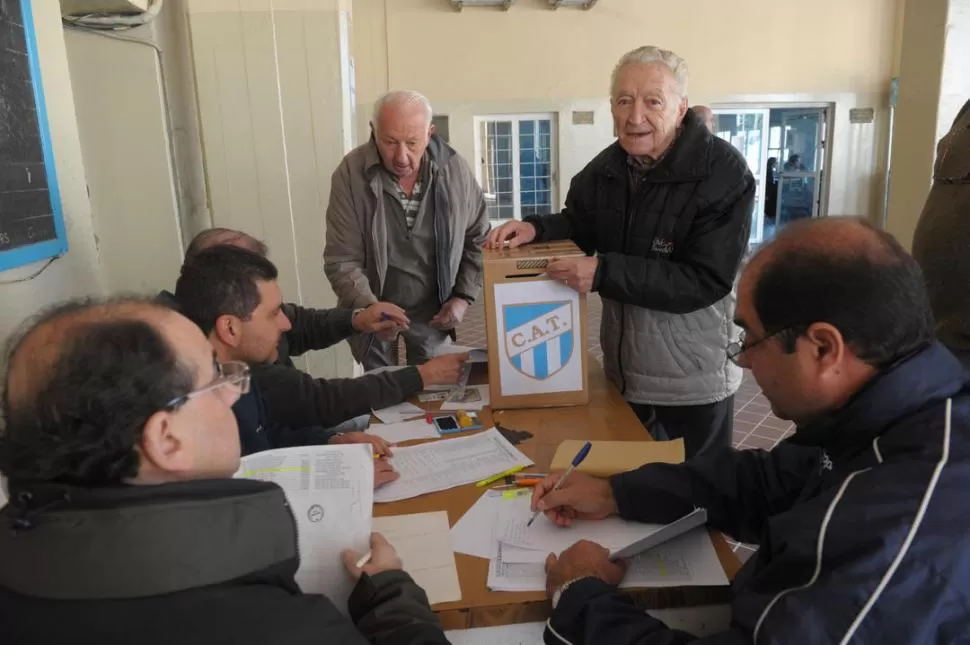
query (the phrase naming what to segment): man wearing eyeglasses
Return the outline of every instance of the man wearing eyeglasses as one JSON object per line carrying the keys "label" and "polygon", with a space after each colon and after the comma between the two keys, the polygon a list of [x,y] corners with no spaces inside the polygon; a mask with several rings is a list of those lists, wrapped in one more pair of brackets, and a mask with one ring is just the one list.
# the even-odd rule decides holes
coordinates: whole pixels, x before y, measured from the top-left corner
{"label": "man wearing eyeglasses", "polygon": [[240,464],[239,436],[231,407],[249,383],[243,367],[218,366],[209,343],[196,325],[168,308],[145,301],[123,300],[105,303],[68,303],[39,318],[13,346],[6,360],[0,441],[0,470],[9,480],[10,502],[0,512],[0,623],[5,644],[79,643],[282,644],[447,643],[422,590],[403,571],[393,548],[377,533],[372,538],[372,559],[362,570],[356,567],[357,553],[343,554],[349,574],[358,581],[348,604],[349,620],[323,595],[303,595],[293,577],[299,563],[295,524],[282,490],[274,483],[230,479]]}
{"label": "man wearing eyeglasses", "polygon": [[726,630],[700,638],[670,628],[641,610],[615,588],[624,576],[624,564],[611,562],[607,549],[586,541],[547,559],[547,586],[555,608],[544,639],[551,644],[655,645],[697,641],[698,645],[869,643],[917,644],[962,642],[970,631],[966,600],[970,592],[970,508],[965,501],[970,485],[970,380],[953,354],[933,340],[933,320],[920,269],[894,238],[859,219],[835,218],[792,224],[749,262],[739,283],[736,321],[745,333],[728,351],[731,359],[750,369],[778,417],[796,422],[796,432],[772,451],[724,449],[677,465],[653,464],[605,480],[574,474],[556,491],[557,476],[548,478],[534,489],[533,506],[558,525],[616,515],[640,522],[667,523],[700,506],[708,510],[709,526],[743,542],[760,543],[759,551],[741,569],[732,586],[732,621]]}

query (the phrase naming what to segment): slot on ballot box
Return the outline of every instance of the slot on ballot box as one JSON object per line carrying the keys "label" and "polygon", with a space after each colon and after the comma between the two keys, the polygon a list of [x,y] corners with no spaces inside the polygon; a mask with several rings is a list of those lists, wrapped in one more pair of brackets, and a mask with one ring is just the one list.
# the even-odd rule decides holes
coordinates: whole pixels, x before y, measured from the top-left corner
{"label": "slot on ballot box", "polygon": [[571,240],[527,245],[514,249],[486,250],[484,260],[485,305],[491,406],[498,408],[514,408],[586,405],[589,400],[586,341],[587,307],[586,296],[547,276],[546,267],[553,259],[586,256]]}

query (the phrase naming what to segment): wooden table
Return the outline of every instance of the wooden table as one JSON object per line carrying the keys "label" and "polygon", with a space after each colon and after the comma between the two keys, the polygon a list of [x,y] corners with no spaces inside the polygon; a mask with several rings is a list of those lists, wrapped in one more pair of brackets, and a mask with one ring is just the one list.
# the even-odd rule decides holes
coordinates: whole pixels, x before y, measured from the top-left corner
{"label": "wooden table", "polygon": [[[506,428],[529,431],[534,437],[516,446],[536,463],[533,471],[546,472],[560,443],[566,439],[593,440],[652,440],[632,410],[608,380],[598,361],[589,357],[590,404],[584,406],[520,410],[491,411],[486,408],[480,414],[483,426],[489,429],[497,420]],[[491,592],[487,588],[488,561],[456,552],[456,561],[462,593],[462,601],[437,604],[434,608],[446,630],[499,625],[546,620],[552,608],[544,592]],[[386,516],[446,510],[452,527],[482,494],[482,489],[470,485],[398,502],[375,505],[375,516]],[[677,607],[727,602],[729,587],[683,587],[676,588],[640,590],[633,593],[637,603],[646,608]],[[741,564],[720,533],[712,531],[711,535],[718,556],[728,578],[733,579]],[[485,383],[483,374],[473,373],[471,382]]]}

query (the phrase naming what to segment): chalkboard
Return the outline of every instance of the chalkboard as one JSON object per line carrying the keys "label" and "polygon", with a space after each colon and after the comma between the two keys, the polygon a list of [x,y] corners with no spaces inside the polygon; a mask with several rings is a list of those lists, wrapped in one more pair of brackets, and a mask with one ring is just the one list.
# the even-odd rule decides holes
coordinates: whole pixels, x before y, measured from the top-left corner
{"label": "chalkboard", "polygon": [[30,0],[0,0],[0,271],[64,253],[67,246],[44,100]]}

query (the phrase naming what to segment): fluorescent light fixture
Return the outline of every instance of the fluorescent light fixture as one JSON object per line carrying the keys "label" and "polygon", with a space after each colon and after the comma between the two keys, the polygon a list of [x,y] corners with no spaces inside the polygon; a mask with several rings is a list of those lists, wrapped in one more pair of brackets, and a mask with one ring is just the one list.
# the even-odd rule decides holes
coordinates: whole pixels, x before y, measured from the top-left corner
{"label": "fluorescent light fixture", "polygon": [[587,10],[591,8],[596,4],[597,0],[548,0],[553,9],[558,9],[561,7],[575,7]]}
{"label": "fluorescent light fixture", "polygon": [[501,7],[507,11],[515,0],[451,0],[452,4],[460,11],[466,6],[471,7],[484,7],[488,6],[497,7]]}

